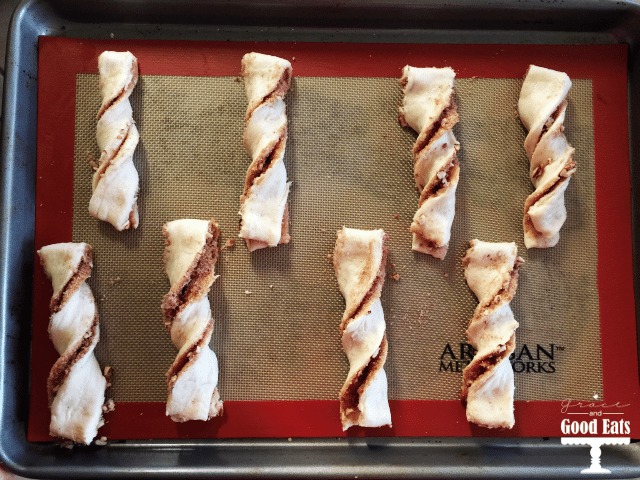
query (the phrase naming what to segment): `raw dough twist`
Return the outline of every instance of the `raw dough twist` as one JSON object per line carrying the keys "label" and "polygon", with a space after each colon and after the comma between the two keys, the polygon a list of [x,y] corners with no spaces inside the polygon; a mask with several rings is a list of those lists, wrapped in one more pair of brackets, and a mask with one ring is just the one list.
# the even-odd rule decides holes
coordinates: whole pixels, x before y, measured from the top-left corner
{"label": "raw dough twist", "polygon": [[525,200],[523,225],[525,246],[529,248],[545,248],[555,246],[559,240],[559,232],[565,221],[567,214],[564,199],[564,193],[577,166],[573,158],[575,149],[570,146],[564,134],[564,121],[567,105],[566,97],[572,84],[566,73],[531,65],[524,80],[518,104],[519,115],[528,132],[524,146],[530,161],[530,178],[536,190]]}
{"label": "raw dough twist", "polygon": [[463,373],[462,399],[466,401],[467,421],[489,428],[512,428],[515,422],[513,410],[514,381],[512,368],[509,358],[515,347],[515,334],[518,324],[509,305],[517,289],[518,271],[523,261],[517,254],[517,246],[513,243],[494,243],[472,240],[463,261],[465,278],[470,288],[478,299],[479,303],[470,322],[467,332],[468,341],[478,351]]}
{"label": "raw dough twist", "polygon": [[284,158],[287,136],[287,121],[284,98],[290,83],[292,71],[290,62],[281,58],[257,53],[247,53],[242,60],[242,70],[248,101],[243,138],[244,146],[252,161],[248,169],[239,213],[241,217],[240,237],[244,238],[249,251],[285,244],[290,241],[289,230],[289,218],[287,202],[290,184],[287,180]]}
{"label": "raw dough twist", "polygon": [[98,58],[102,104],[98,114],[97,131],[97,142],[101,152],[99,164],[94,174],[92,184],[93,192],[88,209],[92,216],[110,223],[119,231],[130,228],[137,228],[139,222],[137,200],[139,184],[138,173],[133,163],[133,155],[139,140],[139,134],[132,117],[132,110],[129,97],[138,80],[138,65],[136,57],[129,52],[104,51]]}
{"label": "raw dough twist", "polygon": [[168,395],[166,414],[177,422],[192,420],[206,420],[222,414],[223,405],[218,389],[218,363],[216,355],[209,346],[214,326],[208,295],[212,284],[216,279],[215,268],[218,252],[217,242],[219,234],[218,225],[213,221],[182,219],[166,223],[163,229],[166,240],[164,257],[166,272],[172,287],[163,299],[162,308],[166,326],[174,344],[180,351],[167,373]]}
{"label": "raw dough twist", "polygon": [[89,445],[96,436],[98,428],[103,424],[102,412],[107,382],[94,355],[94,349],[99,340],[99,320],[93,295],[86,281],[92,270],[92,247],[85,243],[60,243],[46,246],[38,251],[41,263],[53,286],[53,294],[50,304],[51,315],[49,326],[49,334],[55,348],[60,356],[51,369],[47,383],[48,399],[51,412],[50,435]]}
{"label": "raw dough twist", "polygon": [[404,96],[402,105],[399,110],[399,121],[402,126],[409,126],[419,134],[413,148],[414,162],[414,179],[420,194],[419,205],[412,222],[410,229],[413,234],[412,249],[442,259],[447,254],[455,211],[455,197],[459,176],[459,165],[457,157],[459,145],[452,131],[458,120],[457,108],[453,98],[455,72],[450,68],[417,68],[405,65],[401,80]]}
{"label": "raw dough twist", "polygon": [[385,244],[387,236],[383,230],[359,230],[345,227],[338,232],[333,258],[338,283],[346,304],[340,328],[342,335],[342,344],[350,364],[350,369],[345,383],[340,392],[340,411],[343,430],[355,425],[366,427],[378,427],[391,424],[391,415],[387,395],[387,377],[383,368],[387,357],[388,345],[386,334],[386,326],[380,296],[384,282],[387,251]]}

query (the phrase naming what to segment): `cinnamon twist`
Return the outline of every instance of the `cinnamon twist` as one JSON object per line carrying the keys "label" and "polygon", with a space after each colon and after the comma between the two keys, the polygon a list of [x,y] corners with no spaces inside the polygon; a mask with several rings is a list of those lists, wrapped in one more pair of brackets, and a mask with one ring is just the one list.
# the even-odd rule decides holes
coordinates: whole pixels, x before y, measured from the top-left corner
{"label": "cinnamon twist", "polygon": [[208,295],[213,282],[217,279],[215,269],[218,253],[217,243],[219,235],[218,225],[213,221],[182,219],[166,223],[163,230],[166,240],[164,256],[166,272],[172,287],[163,299],[162,306],[165,322],[173,343],[180,351],[167,373],[168,393],[166,413],[173,421],[206,420],[222,414],[223,403],[218,390],[218,363],[216,355],[209,346],[214,326]]}
{"label": "cinnamon twist", "polygon": [[129,97],[138,80],[138,65],[136,57],[129,52],[104,51],[98,58],[102,104],[98,113],[97,130],[97,142],[101,152],[99,164],[94,174],[92,184],[93,192],[89,206],[89,213],[98,219],[109,222],[119,231],[130,228],[137,228],[139,222],[137,200],[139,184],[138,173],[133,163],[133,155],[139,140],[139,134],[133,120]]}
{"label": "cinnamon twist", "polygon": [[565,73],[531,65],[523,83],[518,104],[518,109],[521,120],[528,132],[524,145],[530,164],[530,179],[536,190],[525,200],[523,224],[525,247],[530,248],[546,248],[555,246],[559,240],[559,232],[565,221],[567,214],[564,199],[564,193],[569,184],[569,180],[576,170],[576,164],[573,158],[575,149],[570,146],[564,134],[564,121],[567,105],[566,97],[572,85],[570,78]]}
{"label": "cinnamon twist", "polygon": [[96,436],[98,428],[103,424],[102,411],[107,383],[93,352],[99,340],[99,320],[93,295],[86,281],[92,270],[92,247],[85,243],[60,243],[46,246],[38,251],[41,263],[53,287],[53,295],[50,302],[51,316],[49,326],[49,334],[55,348],[60,356],[50,371],[47,383],[48,401],[51,412],[50,435],[89,445]]}
{"label": "cinnamon twist", "polygon": [[515,347],[515,334],[518,324],[510,307],[510,303],[517,290],[519,268],[524,262],[522,258],[518,257],[516,243],[494,243],[472,240],[463,261],[465,278],[468,285],[478,299],[479,303],[470,322],[467,332],[468,341],[478,351],[473,359],[463,372],[463,382],[461,398],[466,401],[467,421],[489,428],[512,428],[515,422],[513,410],[514,382],[512,367],[509,358]]}
{"label": "cinnamon twist", "polygon": [[458,120],[457,108],[453,98],[455,72],[450,68],[417,68],[405,65],[401,79],[404,97],[402,105],[399,110],[399,121],[402,126],[409,126],[419,134],[413,148],[414,164],[414,179],[420,195],[418,208],[414,216],[410,229],[413,234],[412,249],[442,259],[446,256],[451,234],[451,228],[455,213],[455,197],[459,176],[459,165],[457,157],[459,145],[452,131]]}
{"label": "cinnamon twist", "polygon": [[384,282],[387,251],[386,242],[387,236],[383,230],[362,230],[343,227],[338,233],[333,257],[334,267],[340,289],[346,304],[340,328],[342,335],[342,346],[349,360],[350,368],[347,378],[340,392],[340,412],[343,431],[354,425],[365,427],[378,427],[391,424],[391,416],[387,395],[387,377],[383,368],[387,357],[388,345],[386,334],[386,326],[380,296]]}
{"label": "cinnamon twist", "polygon": [[288,90],[291,78],[292,70],[290,62],[281,58],[257,53],[247,53],[242,60],[242,70],[248,101],[243,138],[244,147],[253,160],[248,169],[239,213],[241,217],[239,237],[244,238],[249,251],[285,244],[290,241],[289,230],[289,218],[287,202],[290,184],[287,180],[284,158],[287,136],[287,119],[285,109],[284,96]]}

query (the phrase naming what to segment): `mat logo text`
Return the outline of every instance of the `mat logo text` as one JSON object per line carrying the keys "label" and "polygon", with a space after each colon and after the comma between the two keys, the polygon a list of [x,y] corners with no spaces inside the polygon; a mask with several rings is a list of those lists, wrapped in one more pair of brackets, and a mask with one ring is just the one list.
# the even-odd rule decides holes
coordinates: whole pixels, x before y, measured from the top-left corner
{"label": "mat logo text", "polygon": [[[537,344],[530,346],[526,344],[516,347],[510,358],[511,365],[515,373],[555,373],[556,369],[556,359],[558,352],[563,352],[565,347],[551,343],[546,345]],[[461,342],[458,344],[447,343],[444,348],[440,357],[440,361],[439,372],[462,372],[464,368],[468,365],[473,358],[476,352],[473,346],[467,343]]]}

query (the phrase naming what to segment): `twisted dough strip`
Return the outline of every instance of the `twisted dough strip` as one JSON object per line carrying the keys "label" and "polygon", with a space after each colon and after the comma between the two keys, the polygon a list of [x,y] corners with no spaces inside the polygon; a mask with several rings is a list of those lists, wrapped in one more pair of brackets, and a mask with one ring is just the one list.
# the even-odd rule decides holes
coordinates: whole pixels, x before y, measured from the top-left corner
{"label": "twisted dough strip", "polygon": [[384,283],[387,248],[385,244],[387,236],[383,230],[360,230],[343,227],[338,233],[333,258],[335,270],[341,292],[344,296],[346,305],[340,328],[342,335],[342,344],[350,364],[350,369],[345,383],[340,392],[340,411],[343,431],[354,425],[366,427],[377,427],[391,424],[391,417],[387,395],[387,378],[383,367],[386,360],[388,348],[384,315],[380,300],[381,291]]}
{"label": "twisted dough strip", "polygon": [[51,369],[47,383],[48,399],[51,412],[50,435],[89,445],[96,435],[98,428],[103,425],[102,413],[107,383],[93,352],[99,338],[99,321],[94,299],[90,287],[85,283],[92,270],[92,249],[87,243],[61,243],[46,246],[38,251],[41,263],[54,288],[50,306],[51,314],[49,326],[49,334],[56,350],[60,356]]}
{"label": "twisted dough strip", "polygon": [[528,131],[524,146],[530,161],[530,178],[536,190],[525,200],[523,225],[525,246],[529,248],[545,248],[555,246],[559,240],[559,232],[566,219],[566,210],[564,200],[564,193],[577,167],[573,159],[574,149],[568,143],[564,133],[564,121],[567,104],[566,96],[572,84],[566,73],[531,65],[524,80],[518,104],[518,109],[521,120]]}
{"label": "twisted dough strip", "polygon": [[410,229],[413,234],[412,249],[440,259],[444,258],[448,249],[455,210],[455,197],[459,176],[459,164],[457,158],[459,146],[452,129],[458,121],[457,109],[453,97],[455,72],[450,68],[417,68],[405,65],[401,80],[404,96],[402,105],[399,110],[399,121],[402,126],[409,126],[419,134],[413,148],[414,162],[414,178],[420,194],[419,206],[414,216]]}
{"label": "twisted dough strip", "polygon": [[183,219],[167,223],[162,229],[166,239],[164,257],[166,272],[172,287],[163,299],[162,306],[166,327],[169,331],[174,344],[180,351],[167,373],[168,395],[166,413],[173,421],[206,420],[222,414],[223,405],[217,388],[218,378],[218,362],[215,354],[209,347],[214,325],[208,295],[211,286],[217,278],[214,271],[218,253],[217,244],[219,229],[215,221]]}
{"label": "twisted dough strip", "polygon": [[248,101],[243,138],[245,149],[252,158],[252,162],[248,169],[239,213],[241,217],[240,237],[244,238],[249,251],[285,244],[290,241],[289,230],[289,218],[287,202],[290,185],[283,160],[285,151],[287,136],[287,120],[283,98],[289,87],[292,70],[290,62],[277,57],[256,53],[247,53],[242,60],[242,70]]}
{"label": "twisted dough strip", "polygon": [[139,134],[132,117],[132,110],[129,97],[138,80],[138,66],[136,57],[129,52],[104,51],[98,58],[102,104],[98,114],[97,131],[97,141],[101,154],[98,167],[94,174],[92,184],[93,192],[88,209],[92,216],[110,223],[119,231],[132,227],[137,228],[139,222],[137,200],[139,179],[137,171],[133,163],[133,155],[139,140]]}
{"label": "twisted dough strip", "polygon": [[489,428],[512,428],[514,424],[513,403],[514,386],[513,373],[509,358],[515,346],[515,334],[518,324],[509,305],[517,290],[518,270],[524,261],[518,257],[516,243],[494,243],[472,240],[463,261],[466,282],[479,301],[467,331],[468,341],[478,351],[473,359],[463,372],[462,400],[466,400],[467,421]]}

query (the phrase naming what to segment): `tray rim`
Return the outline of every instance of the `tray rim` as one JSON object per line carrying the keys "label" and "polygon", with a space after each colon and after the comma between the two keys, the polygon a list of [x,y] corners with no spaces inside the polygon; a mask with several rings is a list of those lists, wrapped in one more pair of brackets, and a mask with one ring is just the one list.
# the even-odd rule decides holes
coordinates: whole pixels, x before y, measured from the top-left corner
{"label": "tray rim", "polygon": [[[113,442],[109,448],[83,447],[70,454],[53,445],[26,443],[26,402],[20,402],[28,397],[28,372],[20,372],[19,364],[29,361],[30,323],[17,321],[31,316],[31,287],[20,288],[21,281],[32,278],[33,262],[34,201],[28,190],[34,188],[37,75],[37,43],[39,35],[107,38],[116,25],[91,24],[86,6],[70,13],[70,1],[26,0],[17,7],[10,26],[2,132],[1,182],[3,222],[0,226],[0,360],[0,413],[0,461],[20,475],[57,478],[174,476],[178,474],[203,477],[293,476],[406,478],[428,476],[484,477],[573,477],[585,463],[586,448],[561,446],[556,440],[532,439],[399,439],[377,438],[327,440],[314,439],[285,442],[278,440]],[[547,33],[545,43],[629,43],[629,118],[632,187],[640,186],[640,149],[632,130],[640,125],[640,94],[630,87],[640,75],[638,40],[640,33],[640,4],[625,2],[568,1],[550,9],[533,2],[521,4],[500,0],[480,6],[471,0],[449,5],[444,1],[431,2],[379,0],[366,6],[357,0],[336,4],[319,0],[310,2],[299,17],[290,15],[294,0],[280,0],[274,5],[244,1],[230,5],[218,0],[203,3],[219,15],[217,24],[195,28],[195,23],[183,38],[213,39],[272,35],[278,39],[317,34],[307,16],[316,9],[317,21],[333,21],[333,35],[348,41],[364,41],[375,27],[353,33],[348,27],[379,21],[390,11],[402,12],[419,22],[438,12],[443,14],[445,26],[456,12],[479,12],[477,18],[488,18],[500,25],[507,10],[510,20],[527,19],[524,30],[506,30],[492,36],[483,31],[433,30],[433,21],[427,23],[424,32],[401,30],[391,21],[379,29],[388,40],[402,43],[403,39],[431,34],[428,43],[451,42],[452,37],[462,34],[457,43],[515,43],[531,43],[530,31]],[[143,0],[111,2],[109,20],[128,12],[139,20],[169,21],[154,25],[124,24],[127,38],[176,38],[175,18],[166,16],[171,10],[171,0],[158,1],[151,14]],[[616,478],[640,476],[640,442],[627,447],[606,447],[605,460]],[[632,197],[634,279],[638,273],[640,195]],[[594,21],[599,18],[610,27],[605,31],[594,31]],[[267,30],[254,21],[267,12]],[[572,32],[562,32],[562,21],[572,21]],[[295,25],[301,31],[283,32],[283,25]],[[492,463],[485,452],[494,450],[499,453]],[[635,281],[635,299],[640,298],[640,282]],[[404,464],[394,461],[397,455],[406,456]],[[94,4],[92,8],[104,11],[106,4]],[[640,305],[636,301],[636,322],[640,315]],[[612,454],[619,463],[612,463],[608,456]],[[543,455],[545,466],[536,462]],[[294,448],[298,456],[286,454]]]}

